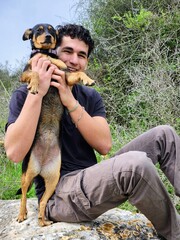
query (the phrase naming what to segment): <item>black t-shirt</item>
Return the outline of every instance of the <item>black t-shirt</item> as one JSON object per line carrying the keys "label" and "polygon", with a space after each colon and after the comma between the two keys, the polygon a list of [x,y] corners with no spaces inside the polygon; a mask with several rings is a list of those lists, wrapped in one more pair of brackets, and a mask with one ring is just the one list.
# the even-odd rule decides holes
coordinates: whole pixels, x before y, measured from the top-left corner
{"label": "black t-shirt", "polygon": [[[65,110],[61,122],[61,132],[60,136],[61,140],[62,161],[61,170],[61,176],[75,170],[83,169],[91,166],[97,163],[96,157],[93,149],[84,139],[75,126],[71,119],[71,118],[66,109]],[[99,93],[92,88],[76,84],[73,87],[72,92],[76,100],[77,99],[81,106],[83,106],[90,116],[97,116],[106,117],[105,110],[102,99]],[[9,112],[8,123],[6,124],[6,128],[12,123],[14,123],[18,117],[20,113],[26,99],[27,93],[27,85],[23,85],[13,92],[9,106]],[[42,180],[39,176],[35,179],[36,189],[37,195],[41,194],[42,191],[44,191],[44,185]]]}

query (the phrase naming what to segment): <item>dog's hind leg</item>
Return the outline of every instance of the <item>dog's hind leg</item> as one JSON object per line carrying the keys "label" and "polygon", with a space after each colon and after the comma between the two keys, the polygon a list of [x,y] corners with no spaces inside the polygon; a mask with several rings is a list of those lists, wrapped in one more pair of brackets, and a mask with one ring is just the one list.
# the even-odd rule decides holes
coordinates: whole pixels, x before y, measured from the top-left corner
{"label": "dog's hind leg", "polygon": [[27,198],[26,200],[26,195],[28,188],[27,184],[26,186],[25,183],[25,175],[24,172],[21,178],[21,189],[22,193],[20,206],[20,210],[17,220],[19,222],[21,222],[27,219],[27,211],[26,204]]}
{"label": "dog's hind leg", "polygon": [[47,219],[46,220],[45,214],[45,210],[47,203],[49,199],[52,195],[54,192],[59,179],[59,175],[58,177],[57,175],[55,179],[55,175],[53,178],[46,179],[45,184],[45,189],[46,189],[40,201],[39,209],[38,222],[40,226],[47,226],[52,224],[53,222]]}
{"label": "dog's hind leg", "polygon": [[27,171],[26,173],[23,173],[21,180],[21,188],[22,194],[21,199],[20,210],[17,220],[19,223],[27,219],[27,210],[26,205],[27,199],[26,194],[31,183],[33,179],[33,178],[30,174],[29,176]]}
{"label": "dog's hind leg", "polygon": [[[60,177],[60,172],[61,158],[59,155],[57,158],[56,165],[53,166],[53,172],[52,170],[52,166],[49,165],[43,172],[42,176],[43,176],[45,183],[45,191],[40,201],[39,207],[39,211],[38,220],[40,226],[47,226],[53,223],[53,222],[46,219],[45,215],[45,211],[47,203],[50,198],[53,194],[55,190]],[[51,169],[51,174],[50,171],[49,171]],[[54,160],[56,160],[55,158]]]}
{"label": "dog's hind leg", "polygon": [[26,195],[33,180],[35,176],[37,176],[39,172],[39,166],[36,164],[35,166],[35,159],[34,159],[31,154],[29,161],[26,171],[22,174],[21,181],[21,188],[22,194],[21,199],[20,210],[17,220],[19,222],[25,221],[23,220],[27,219],[27,210],[26,205],[27,199]]}

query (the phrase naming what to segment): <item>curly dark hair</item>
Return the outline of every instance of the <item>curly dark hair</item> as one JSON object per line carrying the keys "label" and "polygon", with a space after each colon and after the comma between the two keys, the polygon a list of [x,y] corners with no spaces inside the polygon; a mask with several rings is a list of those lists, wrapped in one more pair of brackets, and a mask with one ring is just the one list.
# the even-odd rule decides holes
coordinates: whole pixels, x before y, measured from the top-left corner
{"label": "curly dark hair", "polygon": [[56,26],[57,31],[58,29],[59,39],[59,45],[60,45],[64,36],[70,36],[72,39],[77,38],[82,41],[85,42],[86,46],[87,44],[89,48],[88,53],[88,58],[91,53],[94,47],[94,42],[92,38],[91,37],[89,30],[85,29],[83,26],[74,24],[67,24],[63,26],[61,25]]}

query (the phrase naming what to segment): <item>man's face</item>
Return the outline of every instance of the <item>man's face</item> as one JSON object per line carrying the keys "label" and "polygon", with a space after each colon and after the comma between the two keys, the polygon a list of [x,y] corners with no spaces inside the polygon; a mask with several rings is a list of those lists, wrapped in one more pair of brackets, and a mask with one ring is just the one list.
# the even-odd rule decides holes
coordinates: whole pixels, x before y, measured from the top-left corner
{"label": "man's face", "polygon": [[88,62],[88,51],[89,47],[82,41],[76,38],[74,39],[68,36],[64,36],[62,40],[61,46],[57,49],[58,58],[64,62],[67,66],[70,71],[83,71],[86,69]]}

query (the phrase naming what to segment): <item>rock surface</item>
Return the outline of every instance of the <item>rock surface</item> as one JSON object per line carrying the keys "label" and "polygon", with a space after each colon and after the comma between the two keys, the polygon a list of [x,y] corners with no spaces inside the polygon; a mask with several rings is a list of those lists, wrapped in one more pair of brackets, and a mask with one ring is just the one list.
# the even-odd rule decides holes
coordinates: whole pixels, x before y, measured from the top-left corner
{"label": "rock surface", "polygon": [[151,239],[155,240],[159,239],[156,234],[155,230],[150,222],[141,214],[133,214],[128,211],[121,210],[117,208],[110,210],[102,215],[92,222],[76,224],[74,223],[66,223],[62,222],[56,223],[46,227],[39,227],[37,221],[37,199],[28,199],[27,207],[28,209],[28,219],[21,223],[18,223],[16,220],[19,210],[20,200],[0,200],[0,239],[9,240],[13,239],[22,240],[80,240],[78,239],[87,240],[118,240],[122,239],[137,240],[135,239],[142,240]]}

